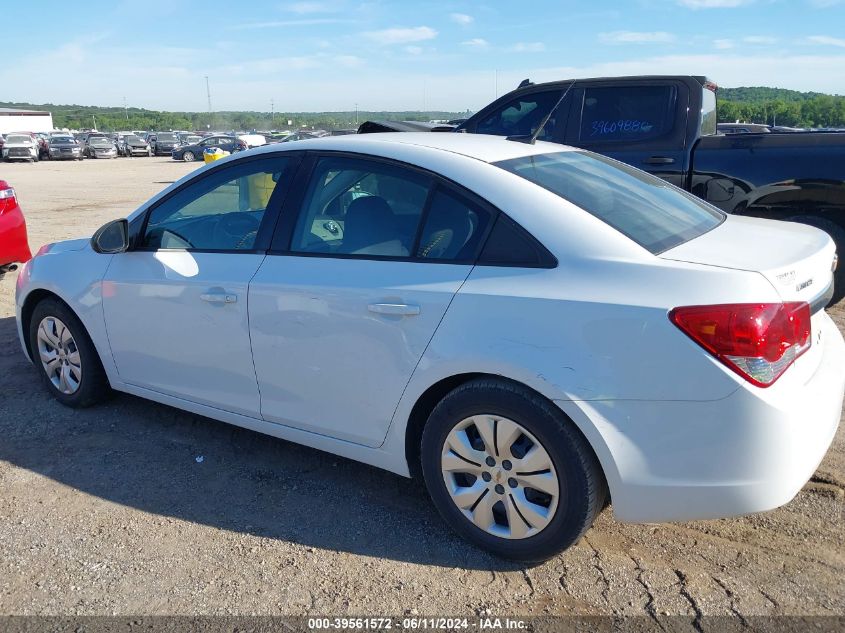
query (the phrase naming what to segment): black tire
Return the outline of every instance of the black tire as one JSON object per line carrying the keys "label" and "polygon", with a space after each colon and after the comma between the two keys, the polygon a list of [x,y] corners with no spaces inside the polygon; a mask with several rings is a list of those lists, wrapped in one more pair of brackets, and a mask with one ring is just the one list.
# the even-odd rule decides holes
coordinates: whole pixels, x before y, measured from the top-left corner
{"label": "black tire", "polygon": [[[80,320],[66,304],[55,298],[45,298],[36,305],[29,323],[29,344],[34,363],[47,389],[61,404],[73,408],[82,408],[91,406],[104,400],[112,393],[106,374],[98,354],[86,330]],[[37,337],[39,325],[43,319],[51,316],[55,317],[62,321],[71,333],[80,356],[82,375],[78,388],[73,394],[65,394],[53,385],[39,357]]]}
{"label": "black tire", "polygon": [[183,161],[188,162],[192,162],[196,160],[196,157],[193,151],[187,151],[183,153]]}
{"label": "black tire", "polygon": [[[785,218],[785,220],[809,225],[824,231],[829,235],[836,245],[837,252],[841,260],[845,255],[845,229],[834,222],[823,217],[811,215],[800,215]],[[845,297],[845,262],[840,261],[837,269],[834,275],[834,292],[831,300],[829,306],[836,304]]]}
{"label": "black tire", "polygon": [[[421,447],[421,464],[426,486],[435,506],[449,525],[462,537],[499,557],[530,563],[546,560],[576,543],[590,527],[605,504],[607,488],[601,467],[591,447],[576,426],[554,405],[524,386],[502,379],[484,378],[466,383],[447,394],[431,413],[423,432]],[[441,468],[441,453],[447,437],[457,423],[471,416],[485,413],[497,414],[514,421],[534,435],[551,458],[557,472],[560,491],[557,509],[549,524],[537,534],[523,539],[507,539],[490,534],[473,524],[455,504],[446,488]]]}

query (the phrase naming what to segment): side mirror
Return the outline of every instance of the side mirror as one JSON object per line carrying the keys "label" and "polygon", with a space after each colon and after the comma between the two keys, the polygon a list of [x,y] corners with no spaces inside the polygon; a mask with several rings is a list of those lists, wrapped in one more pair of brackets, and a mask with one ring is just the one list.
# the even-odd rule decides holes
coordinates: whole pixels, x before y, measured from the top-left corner
{"label": "side mirror", "polygon": [[97,230],[91,239],[91,244],[94,251],[103,254],[112,254],[124,252],[129,248],[129,222],[125,219],[117,219],[106,224]]}

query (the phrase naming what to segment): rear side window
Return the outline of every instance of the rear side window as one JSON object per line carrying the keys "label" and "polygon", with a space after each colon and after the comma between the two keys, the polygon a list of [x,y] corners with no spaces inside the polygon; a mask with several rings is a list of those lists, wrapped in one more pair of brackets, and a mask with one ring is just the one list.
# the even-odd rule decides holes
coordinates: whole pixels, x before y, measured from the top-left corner
{"label": "rear side window", "polygon": [[634,142],[654,139],[671,132],[674,120],[676,96],[675,86],[664,85],[659,86],[597,87],[585,89],[581,111],[580,141],[589,143],[610,142]]}
{"label": "rear side window", "polygon": [[472,260],[490,221],[490,212],[438,187],[431,199],[416,254],[418,258],[460,261]]}
{"label": "rear side window", "polygon": [[656,177],[619,162],[591,152],[571,151],[523,157],[495,163],[499,167],[535,183],[569,201],[608,224],[651,252],[657,254],[693,239],[719,225],[724,219],[724,214],[714,207]]}
{"label": "rear side window", "polygon": [[[508,136],[517,136],[532,135],[549,111],[561,97],[561,91],[553,91],[521,95],[512,100],[478,122],[475,132],[481,134]],[[539,136],[540,140],[550,140],[555,129],[556,113],[550,119]]]}

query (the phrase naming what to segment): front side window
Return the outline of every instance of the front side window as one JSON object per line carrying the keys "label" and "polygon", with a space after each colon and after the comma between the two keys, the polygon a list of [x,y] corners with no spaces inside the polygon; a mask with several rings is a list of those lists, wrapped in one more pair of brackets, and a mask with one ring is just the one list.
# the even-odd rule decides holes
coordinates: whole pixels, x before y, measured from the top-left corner
{"label": "front side window", "polygon": [[582,151],[569,151],[556,153],[527,156],[494,163],[499,167],[524,178],[558,195],[598,218],[653,253],[657,254],[693,239],[719,225],[726,216],[716,208],[652,175],[601,155]]}
{"label": "front side window", "polygon": [[[561,95],[561,91],[554,91],[522,95],[507,103],[477,123],[476,133],[506,136],[531,136],[551,109],[555,106]],[[555,112],[538,137],[541,140],[548,140],[552,137],[559,112]]]}
{"label": "front side window", "polygon": [[676,91],[674,86],[665,85],[661,86],[630,86],[585,88],[581,110],[580,141],[587,143],[614,142],[634,142],[655,139],[672,131],[675,113]]}
{"label": "front side window", "polygon": [[402,167],[363,159],[333,157],[320,159],[316,165],[294,230],[291,248],[292,252],[371,256],[408,257],[413,251],[420,221],[431,186],[431,178]]}
{"label": "front side window", "polygon": [[258,231],[271,196],[277,188],[285,186],[283,175],[291,159],[279,157],[243,163],[217,171],[188,186],[151,211],[142,242],[143,247],[157,249],[185,249],[218,251],[249,250],[254,247]]}

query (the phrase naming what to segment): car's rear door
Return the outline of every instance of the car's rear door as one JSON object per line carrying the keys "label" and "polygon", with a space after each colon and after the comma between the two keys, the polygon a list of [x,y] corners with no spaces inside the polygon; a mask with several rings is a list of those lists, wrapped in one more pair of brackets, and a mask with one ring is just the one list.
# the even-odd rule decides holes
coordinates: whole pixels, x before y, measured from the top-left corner
{"label": "car's rear door", "polygon": [[259,398],[250,346],[247,309],[247,286],[265,256],[280,205],[297,157],[268,155],[210,169],[150,208],[132,250],[114,256],[103,282],[104,314],[112,352],[121,380],[131,385],[236,413],[259,417]]}
{"label": "car's rear door", "polygon": [[687,85],[677,79],[645,79],[639,80],[608,80],[578,82],[574,90],[572,107],[565,138],[566,144],[587,149],[608,156],[649,172],[683,188],[686,174],[689,168],[688,161],[690,150],[686,145],[690,94]]}
{"label": "car's rear door", "polygon": [[254,360],[261,397],[261,414],[266,420],[368,446],[381,445],[404,388],[456,292],[467,278],[493,214],[478,201],[469,200],[436,177],[401,164],[361,156],[323,154],[307,159],[310,176],[300,193],[289,198],[270,252],[249,285],[249,318]]}

